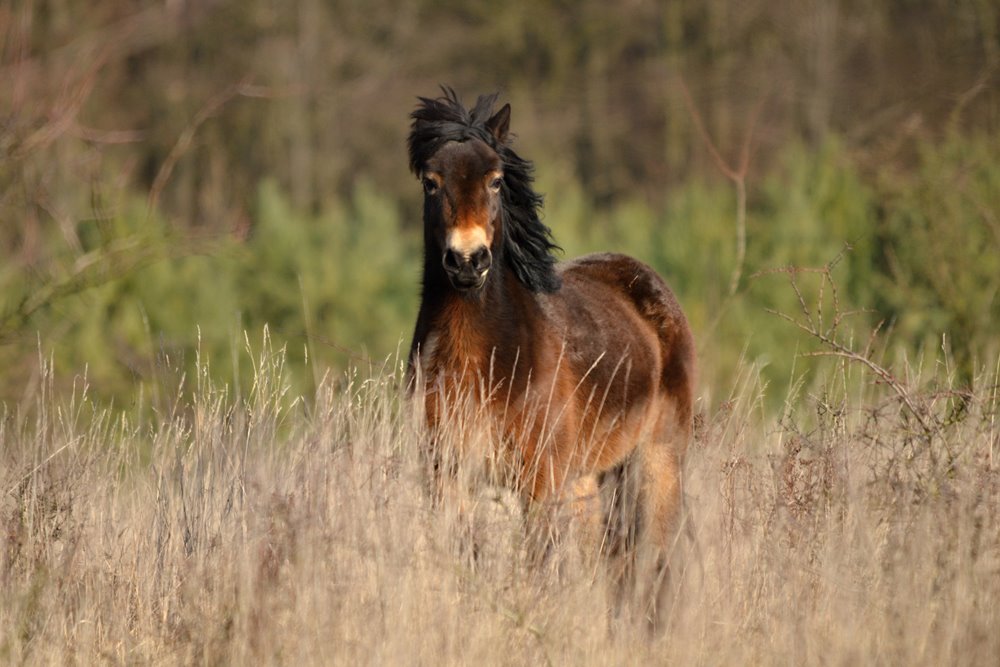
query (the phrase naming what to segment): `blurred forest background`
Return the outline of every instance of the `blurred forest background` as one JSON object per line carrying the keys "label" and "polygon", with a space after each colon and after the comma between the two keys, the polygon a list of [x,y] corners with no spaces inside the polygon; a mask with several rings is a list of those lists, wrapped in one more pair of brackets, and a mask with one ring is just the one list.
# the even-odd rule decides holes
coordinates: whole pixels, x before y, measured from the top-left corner
{"label": "blurred forest background", "polygon": [[[811,0],[789,4],[746,0],[579,2],[259,0],[17,0],[0,3],[0,399],[15,403],[35,391],[40,355],[53,358],[60,377],[86,370],[93,394],[126,406],[167,367],[184,369],[200,355],[225,382],[242,379],[244,330],[257,342],[265,322],[275,340],[288,346],[294,383],[305,390],[325,368],[382,363],[398,349],[406,350],[417,305],[420,250],[420,187],[406,169],[405,138],[416,95],[435,96],[441,83],[455,87],[467,102],[496,89],[513,104],[517,150],[536,163],[539,188],[546,194],[546,220],[569,256],[601,248],[630,253],[654,265],[673,284],[697,331],[705,388],[723,394],[741,358],[763,365],[770,381],[783,386],[811,340],[769,311],[795,312],[799,302],[780,267],[819,267],[835,259],[839,310],[864,310],[850,320],[861,338],[884,320],[888,355],[945,351],[963,379],[998,351],[1000,268],[1000,8],[994,0]],[[819,281],[801,277],[805,297],[818,298]]]}

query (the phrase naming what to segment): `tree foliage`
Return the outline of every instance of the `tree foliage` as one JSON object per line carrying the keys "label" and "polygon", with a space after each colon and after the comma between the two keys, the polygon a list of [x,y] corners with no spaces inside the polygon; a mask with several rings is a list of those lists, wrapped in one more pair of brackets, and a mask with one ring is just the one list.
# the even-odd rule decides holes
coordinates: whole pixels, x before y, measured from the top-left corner
{"label": "tree foliage", "polygon": [[[1000,64],[999,11],[989,0],[855,2],[830,0],[789,6],[760,2],[596,2],[348,2],[341,0],[198,0],[155,2],[41,0],[0,6],[0,357],[7,369],[0,396],[16,399],[35,371],[38,341],[73,369],[88,365],[107,396],[126,396],[136,381],[148,382],[165,356],[193,358],[200,329],[202,351],[226,358],[244,329],[268,322],[294,359],[307,348],[316,367],[384,358],[408,336],[418,288],[419,190],[406,170],[404,138],[414,99],[449,83],[467,97],[498,89],[512,102],[519,152],[536,161],[549,223],[568,255],[607,248],[631,253],[653,264],[675,284],[699,334],[708,383],[727,378],[742,353],[769,365],[771,381],[788,381],[798,336],[766,313],[794,307],[794,296],[767,272],[786,265],[820,266],[851,246],[836,274],[852,307],[872,310],[857,319],[860,329],[887,320],[901,351],[946,343],[967,373],[996,340],[1000,267],[1000,155],[997,148]],[[746,153],[741,196],[720,166]]]}

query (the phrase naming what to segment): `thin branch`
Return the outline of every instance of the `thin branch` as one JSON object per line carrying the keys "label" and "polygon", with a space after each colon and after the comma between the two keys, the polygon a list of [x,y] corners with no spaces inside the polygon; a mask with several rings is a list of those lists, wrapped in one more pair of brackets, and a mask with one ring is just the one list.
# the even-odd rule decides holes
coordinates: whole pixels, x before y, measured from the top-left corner
{"label": "thin branch", "polygon": [[[862,354],[836,339],[835,335],[838,325],[849,315],[864,311],[841,311],[835,283],[831,269],[840,262],[850,247],[846,245],[836,258],[820,269],[789,267],[758,272],[754,276],[785,272],[796,295],[803,318],[797,319],[785,313],[771,309],[766,311],[790,323],[821,343],[826,349],[802,354],[809,357],[828,356],[839,357],[862,365],[890,387],[919,424],[928,441],[936,430],[928,420],[926,412],[918,407],[905,387],[888,369],[872,360],[871,354],[877,334],[882,328],[884,319],[870,335]],[[796,279],[799,273],[818,273],[821,277],[821,287],[815,311],[809,307]],[[830,285],[834,311],[831,326],[824,331],[822,313],[822,303],[825,285]]]}
{"label": "thin branch", "polygon": [[246,81],[230,86],[210,99],[197,113],[191,121],[180,134],[161,166],[152,184],[147,203],[147,215],[151,215],[157,204],[160,196],[168,181],[177,163],[190,147],[199,128],[208,120],[218,114],[227,103],[240,94],[240,90]]}
{"label": "thin branch", "polygon": [[202,107],[180,134],[161,166],[151,187],[147,203],[147,216],[151,215],[178,162],[190,148],[200,127],[207,121],[220,113],[224,106],[236,97],[246,97],[262,99],[273,99],[301,94],[303,88],[298,86],[278,88],[250,85],[248,76],[239,82],[230,86],[213,97]]}
{"label": "thin branch", "polygon": [[99,72],[107,62],[107,52],[93,60],[76,86],[71,88],[67,81],[66,88],[70,88],[55,105],[51,119],[25,137],[11,152],[11,158],[22,159],[36,151],[46,148],[69,130],[75,126],[78,113],[88,99],[96,84]]}
{"label": "thin branch", "polygon": [[731,297],[736,294],[742,278],[746,253],[746,215],[747,203],[746,180],[752,154],[753,139],[758,120],[770,92],[766,89],[761,95],[750,114],[741,144],[739,157],[736,167],[732,166],[724,159],[706,128],[702,115],[695,105],[689,89],[683,77],[678,75],[678,81],[684,102],[698,133],[713,159],[717,167],[735,185],[737,200],[736,225],[736,256],[728,287],[727,296]]}
{"label": "thin branch", "polygon": [[804,353],[803,356],[833,356],[847,359],[864,365],[890,386],[921,426],[926,436],[931,436],[934,431],[923,415],[922,411],[916,406],[909,394],[899,381],[885,368],[866,357],[816,332],[808,332],[814,335],[822,342],[832,348],[831,350]]}
{"label": "thin branch", "polygon": [[716,164],[717,168],[729,179],[735,181],[739,180],[742,176],[739,172],[730,167],[726,160],[722,157],[706,128],[701,114],[694,103],[689,89],[683,77],[678,75],[678,82],[683,99],[697,131],[702,140]]}

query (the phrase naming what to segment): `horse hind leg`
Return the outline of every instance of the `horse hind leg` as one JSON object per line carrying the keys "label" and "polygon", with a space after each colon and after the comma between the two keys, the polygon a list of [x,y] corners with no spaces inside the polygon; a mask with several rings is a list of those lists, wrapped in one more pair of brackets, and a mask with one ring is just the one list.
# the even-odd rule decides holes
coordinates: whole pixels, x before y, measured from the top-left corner
{"label": "horse hind leg", "polygon": [[599,476],[604,524],[603,554],[606,558],[611,587],[613,619],[621,620],[627,612],[638,615],[652,634],[662,629],[671,588],[669,562],[678,534],[682,494],[679,465],[676,457],[667,445],[659,442],[650,442],[641,447],[623,462]]}
{"label": "horse hind leg", "polygon": [[645,518],[639,546],[638,563],[638,580],[642,582],[640,601],[643,616],[651,633],[662,629],[671,592],[670,560],[678,539],[682,509],[682,493],[680,465],[677,457],[668,443],[652,442],[640,453],[640,512]]}
{"label": "horse hind leg", "polygon": [[604,531],[601,551],[606,561],[610,581],[612,604],[612,619],[621,620],[623,614],[630,606],[635,593],[636,575],[636,554],[642,519],[642,505],[640,501],[641,486],[634,455],[610,469],[599,474],[598,481],[600,492]]}

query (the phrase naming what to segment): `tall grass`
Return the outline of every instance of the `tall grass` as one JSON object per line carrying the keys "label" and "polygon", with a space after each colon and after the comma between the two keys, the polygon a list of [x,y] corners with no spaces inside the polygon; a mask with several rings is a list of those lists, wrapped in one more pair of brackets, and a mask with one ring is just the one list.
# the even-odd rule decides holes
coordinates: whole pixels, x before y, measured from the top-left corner
{"label": "tall grass", "polygon": [[70,398],[50,394],[54,370],[46,366],[35,400],[20,412],[6,412],[0,426],[0,658],[4,664],[74,663],[351,664],[996,664],[1000,657],[1000,448],[996,370],[980,379],[977,395],[952,393],[942,372],[911,373],[907,390],[935,417],[933,433],[920,432],[898,397],[851,366],[837,366],[825,382],[795,389],[777,421],[762,408],[764,388],[755,369],[745,367],[716,414],[702,416],[686,469],[687,506],[695,539],[683,538],[676,555],[676,586],[665,634],[647,642],[642,629],[610,622],[606,573],[570,536],[561,542],[557,568],[535,569],[525,555],[523,517],[496,489],[470,489],[475,530],[484,547],[474,566],[461,546],[471,518],[448,503],[435,508],[427,494],[418,452],[425,433],[399,391],[399,376],[393,369],[321,380],[314,394],[299,398],[288,392],[283,352],[265,344],[254,358],[254,383],[245,395],[213,384],[205,367],[165,391],[152,413],[137,405],[134,416],[93,406],[82,379]]}

